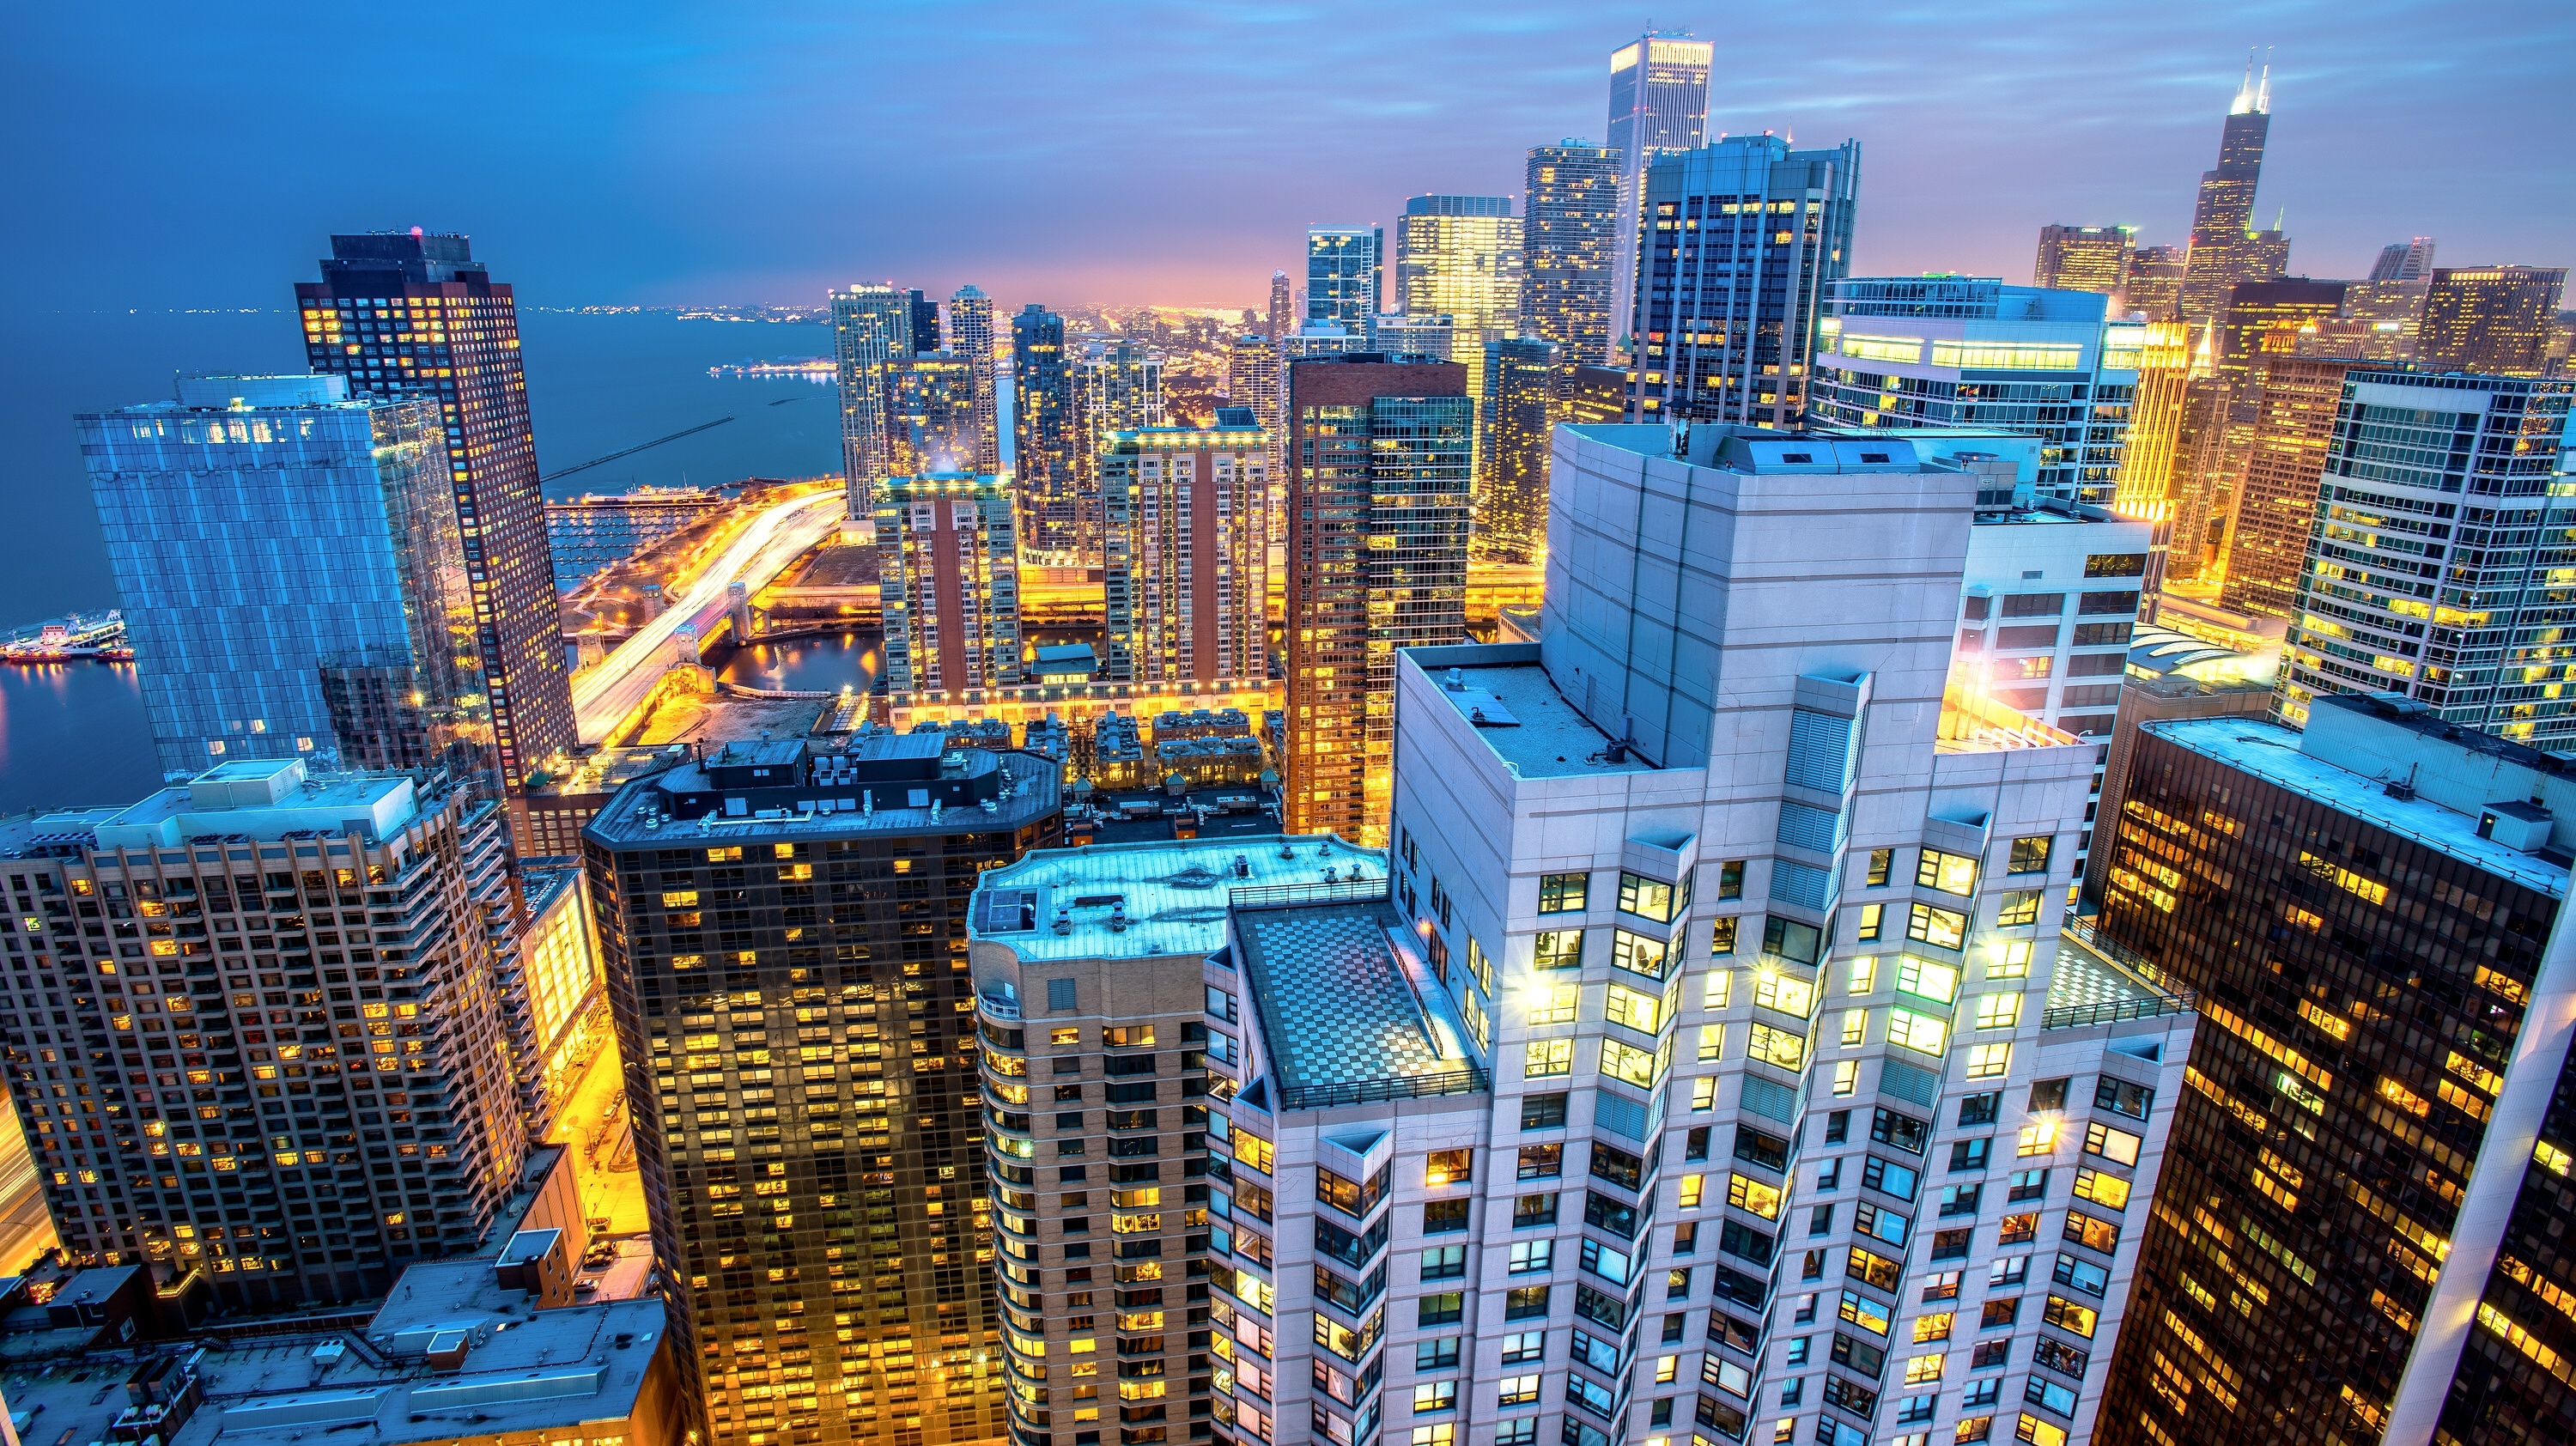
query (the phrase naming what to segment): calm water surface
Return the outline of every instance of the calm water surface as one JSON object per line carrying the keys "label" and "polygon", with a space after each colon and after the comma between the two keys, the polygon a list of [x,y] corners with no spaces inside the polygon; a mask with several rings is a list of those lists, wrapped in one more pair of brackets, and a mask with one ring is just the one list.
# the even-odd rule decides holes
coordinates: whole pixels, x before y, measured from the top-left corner
{"label": "calm water surface", "polygon": [[722,679],[745,686],[784,691],[840,691],[845,685],[864,695],[873,685],[884,661],[878,637],[874,632],[857,632],[790,640],[776,644],[764,644],[738,651],[718,674]]}

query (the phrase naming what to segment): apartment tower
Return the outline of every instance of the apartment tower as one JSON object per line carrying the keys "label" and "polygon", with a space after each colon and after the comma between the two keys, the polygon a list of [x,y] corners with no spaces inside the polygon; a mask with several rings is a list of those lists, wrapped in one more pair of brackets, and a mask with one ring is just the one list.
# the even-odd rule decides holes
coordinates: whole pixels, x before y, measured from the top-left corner
{"label": "apartment tower", "polygon": [[971,378],[976,447],[970,470],[996,474],[1002,470],[998,424],[998,391],[995,374],[993,301],[977,287],[968,283],[953,296],[948,307],[949,347],[967,366]]}
{"label": "apartment tower", "polygon": [[850,518],[868,518],[875,508],[874,490],[880,481],[894,474],[890,409],[894,388],[894,367],[912,356],[914,335],[912,295],[889,284],[855,283],[847,289],[831,292],[841,419],[841,437]]}
{"label": "apartment tower", "polygon": [[1072,373],[1067,353],[1063,317],[1031,302],[1012,317],[1014,480],[1019,490],[1022,540],[1032,550],[1056,554],[1072,549],[1079,513],[1073,457],[1079,430],[1074,419]]}
{"label": "apartment tower", "polygon": [[1384,230],[1375,227],[1321,226],[1307,230],[1304,324],[1340,325],[1352,337],[1365,341],[1374,318],[1382,308],[1384,253]]}
{"label": "apartment tower", "polygon": [[2425,369],[2535,378],[2546,371],[2550,331],[2564,294],[2567,269],[2518,266],[2434,269],[2424,299],[2418,357]]}
{"label": "apartment tower", "polygon": [[1555,145],[1531,147],[1528,153],[1523,212],[1522,308],[1518,332],[1553,342],[1568,363],[1600,365],[1608,361],[1614,308],[1614,254],[1622,236],[1619,207],[1621,165],[1619,151],[1570,138]]}
{"label": "apartment tower", "polygon": [[1250,408],[1222,407],[1212,427],[1160,427],[1112,433],[1102,459],[1107,681],[1154,686],[1193,682],[1258,686],[1267,676],[1266,622],[1270,439]]}
{"label": "apartment tower", "polygon": [[878,489],[874,518],[885,653],[883,676],[892,694],[950,694],[1012,686],[1022,681],[1015,516],[1009,489],[1003,479],[988,474],[934,473],[886,479]]}

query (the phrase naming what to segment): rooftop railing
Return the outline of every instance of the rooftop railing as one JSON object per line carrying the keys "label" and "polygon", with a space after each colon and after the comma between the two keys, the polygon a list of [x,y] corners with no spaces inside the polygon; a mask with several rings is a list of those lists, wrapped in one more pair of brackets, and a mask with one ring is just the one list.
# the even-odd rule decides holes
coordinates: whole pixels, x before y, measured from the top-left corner
{"label": "rooftop railing", "polygon": [[1484,1067],[1471,1065],[1433,1073],[1358,1081],[1286,1086],[1279,1091],[1282,1111],[1300,1111],[1421,1097],[1483,1092],[1491,1089],[1491,1073]]}
{"label": "rooftop railing", "polygon": [[1229,891],[1229,903],[1236,908],[1272,907],[1334,902],[1370,902],[1386,898],[1389,893],[1389,879],[1383,876],[1353,880],[1241,887]]}

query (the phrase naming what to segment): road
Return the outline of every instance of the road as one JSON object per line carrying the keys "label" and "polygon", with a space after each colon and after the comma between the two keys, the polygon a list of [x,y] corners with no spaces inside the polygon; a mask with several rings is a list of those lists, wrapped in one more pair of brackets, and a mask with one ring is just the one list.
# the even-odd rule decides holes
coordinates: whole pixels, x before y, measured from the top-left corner
{"label": "road", "polygon": [[642,703],[668,665],[670,640],[683,625],[692,625],[703,639],[727,609],[729,583],[740,579],[756,591],[840,525],[846,509],[845,495],[836,489],[778,504],[753,521],[724,554],[702,570],[685,595],[572,682],[580,741],[586,744],[602,742]]}

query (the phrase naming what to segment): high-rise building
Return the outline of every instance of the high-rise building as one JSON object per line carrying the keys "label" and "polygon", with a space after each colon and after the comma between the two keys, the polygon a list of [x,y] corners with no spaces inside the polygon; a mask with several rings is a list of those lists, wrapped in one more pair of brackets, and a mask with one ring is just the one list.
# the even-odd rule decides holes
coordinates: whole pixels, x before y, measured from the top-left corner
{"label": "high-rise building", "polygon": [[2303,330],[2296,347],[2300,355],[2361,359],[2387,365],[2411,361],[2417,353],[2425,300],[2430,287],[2430,277],[2345,282],[2343,305],[2337,318],[2317,320],[2313,332]]}
{"label": "high-rise building", "polygon": [[2562,759],[2450,727],[2420,705],[2377,698],[2318,699],[2303,733],[2233,716],[2146,724],[2138,737],[2096,932],[2105,945],[2200,999],[2202,1012],[2153,1210],[2128,1213],[2123,1236],[2143,1236],[2127,1330],[2111,1355],[2096,1439],[2117,1446],[2245,1439],[2308,1446],[2341,1441],[2490,1442],[2551,1440],[2576,1404],[2557,1362],[2575,1270],[2554,1243],[2575,1132],[2563,1028],[2576,940],[2562,922],[2576,794]]}
{"label": "high-rise building", "polygon": [[2281,691],[2281,714],[2296,727],[2319,696],[2346,693],[2398,693],[2423,704],[2441,721],[2555,751],[2576,745],[2576,714],[2555,606],[2554,555],[2542,545],[2549,496],[2567,480],[2568,410],[2576,382],[2356,370],[2347,377],[2318,498],[2317,524],[2301,566]]}
{"label": "high-rise building", "polygon": [[1817,425],[1869,428],[2003,428],[2036,436],[2042,443],[2035,485],[2042,494],[2094,505],[2109,505],[2117,488],[2135,400],[2145,327],[2108,317],[2106,297],[2096,292],[2012,287],[1989,277],[1849,278],[1828,286],[1813,357],[1807,415]]}
{"label": "high-rise building", "polygon": [[353,396],[344,375],[181,378],[175,400],[74,418],[162,771],[181,777],[229,760],[306,758],[319,766],[398,770],[442,768],[494,790],[494,741],[475,608],[438,406],[430,397]]}
{"label": "high-rise building", "polygon": [[2229,303],[2230,292],[2239,284],[2277,277],[2286,269],[2287,243],[2279,231],[2257,232],[2252,217],[2269,123],[2268,63],[2258,78],[2250,59],[2244,81],[2223,127],[2217,167],[2201,175],[2179,304],[2185,320],[2197,323],[2216,319]]}
{"label": "high-rise building", "polygon": [[[406,1264],[473,1249],[514,1187],[527,1148],[503,1044],[504,1000],[496,994],[468,861],[505,850],[508,820],[501,801],[465,787],[425,794],[408,774],[309,773],[300,759],[229,760],[129,806],[16,817],[0,827],[0,858],[24,919],[51,918],[51,934],[6,935],[11,972],[0,998],[13,1039],[12,1092],[65,1247],[85,1263],[204,1271],[221,1301],[236,1309],[380,1299]],[[237,1097],[200,1102],[187,1087],[196,1081]]]}
{"label": "high-rise building", "polygon": [[938,735],[874,733],[837,752],[794,739],[730,745],[628,785],[585,828],[586,853],[656,1254],[666,1276],[693,1427],[713,1446],[790,1441],[934,1445],[993,1441],[1004,1433],[1001,1319],[994,1289],[972,1022],[964,912],[978,876],[1061,839],[1059,765],[1028,753],[944,748]]}
{"label": "high-rise building", "polygon": [[1405,313],[1385,313],[1377,318],[1371,330],[1375,340],[1368,349],[1392,358],[1405,357],[1427,360],[1450,360],[1459,343],[1460,327],[1456,318],[1445,312]]}
{"label": "high-rise building", "polygon": [[2119,478],[2110,507],[2119,516],[2152,524],[2155,536],[2144,590],[2152,598],[2162,587],[2177,509],[2178,477],[2175,470],[2193,356],[2190,330],[2178,320],[2149,321],[2141,338],[2137,367],[2138,381]]}
{"label": "high-rise building", "polygon": [[1618,168],[1615,229],[1610,242],[1612,351],[1605,361],[1622,365],[1636,309],[1642,207],[1648,167],[1663,155],[1696,149],[1705,144],[1713,44],[1682,36],[1648,32],[1610,54],[1606,147],[1616,155]]}
{"label": "high-rise building", "polygon": [[1364,844],[1384,837],[1393,726],[1394,653],[1400,648],[1454,643],[1464,639],[1474,414],[1463,367],[1453,363],[1389,362],[1361,353],[1299,361],[1290,366],[1286,452],[1292,467],[1286,512],[1287,757],[1285,823],[1293,833],[1333,832]]}
{"label": "high-rise building", "polygon": [[[1480,354],[1484,341],[1517,328],[1522,307],[1524,222],[1513,214],[1509,196],[1420,195],[1408,199],[1397,229],[1397,307],[1408,316],[1447,315],[1455,320],[1455,346]],[[1463,360],[1456,354],[1442,360]]]}
{"label": "high-rise building", "polygon": [[1102,455],[1106,679],[1116,683],[1226,682],[1258,686],[1267,676],[1266,616],[1271,442],[1250,408],[1222,407],[1212,427],[1158,427],[1112,433]]}
{"label": "high-rise building", "polygon": [[2262,358],[2253,377],[2253,433],[2244,479],[2235,489],[2227,532],[2227,565],[2219,600],[2221,607],[2281,619],[2293,616],[2308,556],[2320,485],[2348,373],[2366,364],[2352,360],[2274,354]]}
{"label": "high-rise building", "polygon": [[949,303],[950,349],[969,366],[973,388],[973,413],[978,437],[971,470],[997,473],[1001,471],[1000,440],[998,422],[998,390],[995,377],[993,302],[979,288],[971,284],[961,287]]}
{"label": "high-rise building", "polygon": [[1020,495],[1022,542],[1028,548],[1053,554],[1073,549],[1079,520],[1079,492],[1073,459],[1079,428],[1075,419],[1071,363],[1066,352],[1064,318],[1030,302],[1012,318],[1015,481]]}
{"label": "high-rise building", "polygon": [[1354,337],[1366,339],[1371,322],[1382,308],[1384,252],[1384,230],[1373,227],[1321,226],[1308,229],[1306,255],[1305,322],[1340,325]]}
{"label": "high-rise building", "polygon": [[2434,269],[2424,301],[2417,358],[2425,369],[2535,378],[2546,371],[2550,333],[2565,287],[2567,269],[2518,266]]}
{"label": "high-rise building", "polygon": [[1264,329],[1274,340],[1297,327],[1303,320],[1292,311],[1291,283],[1285,270],[1274,270],[1268,298],[1268,308],[1264,317]]}
{"label": "high-rise building", "polygon": [[1601,365],[1609,359],[1614,301],[1614,254],[1622,238],[1619,209],[1621,162],[1618,150],[1570,138],[1553,145],[1529,148],[1523,214],[1522,306],[1518,332],[1554,342],[1567,363]]}
{"label": "high-rise building", "polygon": [[1163,426],[1165,421],[1162,378],[1165,356],[1124,340],[1087,343],[1072,362],[1074,408],[1081,430],[1076,440],[1076,469],[1090,490],[1096,490],[1099,456],[1108,436],[1118,431]]}
{"label": "high-rise building", "polygon": [[334,236],[321,282],[296,284],[310,366],[347,377],[351,390],[396,399],[435,400],[442,423],[501,782],[510,791],[576,746],[577,734],[560,634],[512,289],[492,281],[463,236],[415,232]]}
{"label": "high-rise building", "polygon": [[[1392,1402],[1454,1403],[1460,1441],[1872,1439],[1892,1430],[1947,1440],[2054,1440],[2089,1428],[2099,1360],[2124,1329],[2124,1279],[2155,1184],[2191,1024],[2177,1001],[2058,932],[2095,750],[1948,680],[1979,476],[1920,456],[1913,444],[1695,425],[1682,458],[1663,427],[1562,429],[1557,435],[1547,602],[1537,643],[1416,651],[1401,657],[1390,902],[1263,909],[1265,890],[1240,895],[1228,962],[1243,1000],[1243,1086],[1227,1099],[1235,1189],[1276,1190],[1278,1223],[1231,1217],[1275,1254],[1211,1271],[1227,1323],[1275,1341],[1277,1412],[1365,1425],[1374,1376]],[[1378,1083],[1321,1040],[1372,1030],[1387,995],[1424,1001]],[[1390,1227],[1382,1330],[1371,1297],[1380,1212]],[[1282,1288],[1320,1268],[1358,1292]],[[1372,1090],[1425,1097],[1367,1110]],[[1455,1041],[1416,1064],[1415,1038]]]}
{"label": "high-rise building", "polygon": [[843,458],[848,497],[848,515],[855,520],[873,514],[875,484],[894,473],[890,411],[896,363],[913,355],[912,295],[887,284],[855,283],[847,289],[830,292],[835,338]]}
{"label": "high-rise building", "polygon": [[918,352],[890,364],[887,457],[895,475],[969,471],[983,448],[977,405],[977,380],[970,360],[949,351]]}
{"label": "high-rise building", "polygon": [[1808,364],[1828,288],[1848,272],[1860,153],[1857,140],[1830,150],[1791,150],[1787,139],[1767,134],[1732,138],[1708,147],[1671,154],[1650,164],[1643,187],[1641,273],[1634,292],[1631,331],[1636,353],[1632,416],[1644,421],[1705,421],[1793,428],[1805,411]]}
{"label": "high-rise building", "polygon": [[2135,247],[2135,228],[2122,226],[2076,226],[2053,224],[2041,228],[2032,284],[2034,288],[2116,293],[2126,280]]}
{"label": "high-rise building", "polygon": [[934,694],[1007,687],[1022,681],[1014,501],[1004,480],[994,475],[950,472],[887,479],[879,488],[874,519],[885,655],[882,676],[892,694]]}
{"label": "high-rise building", "polygon": [[2239,285],[2231,291],[2217,320],[2217,371],[2231,394],[2240,420],[2249,420],[2258,367],[2269,357],[2295,354],[2303,335],[2341,315],[2350,282],[2282,278]]}
{"label": "high-rise building", "polygon": [[2213,371],[2205,383],[2187,383],[2183,451],[2188,458],[2174,556],[2184,553],[2186,540],[2206,563],[2195,565],[2194,573],[2225,562],[2228,528],[2252,457],[2257,420],[2257,372],[2267,357],[2296,355],[2339,317],[2349,282],[2282,278],[2241,284],[2231,290],[2222,314],[2209,326]]}
{"label": "high-rise building", "polygon": [[1471,554],[1482,560],[1524,565],[1541,560],[1545,546],[1551,430],[1564,414],[1557,344],[1539,336],[1489,340],[1483,347],[1476,484],[1472,502]]}
{"label": "high-rise building", "polygon": [[1272,547],[1284,543],[1284,512],[1286,488],[1281,419],[1284,401],[1285,361],[1276,337],[1249,333],[1236,339],[1229,353],[1228,401],[1234,406],[1248,408],[1265,435],[1267,488],[1263,503],[1266,543]]}
{"label": "high-rise building", "polygon": [[2183,248],[2168,246],[2138,247],[2129,258],[2116,304],[2122,312],[2142,312],[2151,320],[2173,319],[2180,315],[2182,281],[2187,267],[2187,253]]}
{"label": "high-rise building", "polygon": [[922,290],[915,288],[904,292],[908,302],[910,349],[914,355],[942,351],[942,336],[939,303],[925,296]]}
{"label": "high-rise building", "polygon": [[2436,245],[2434,237],[2418,236],[2405,243],[2391,243],[2383,247],[2367,279],[2373,282],[2431,280]]}

